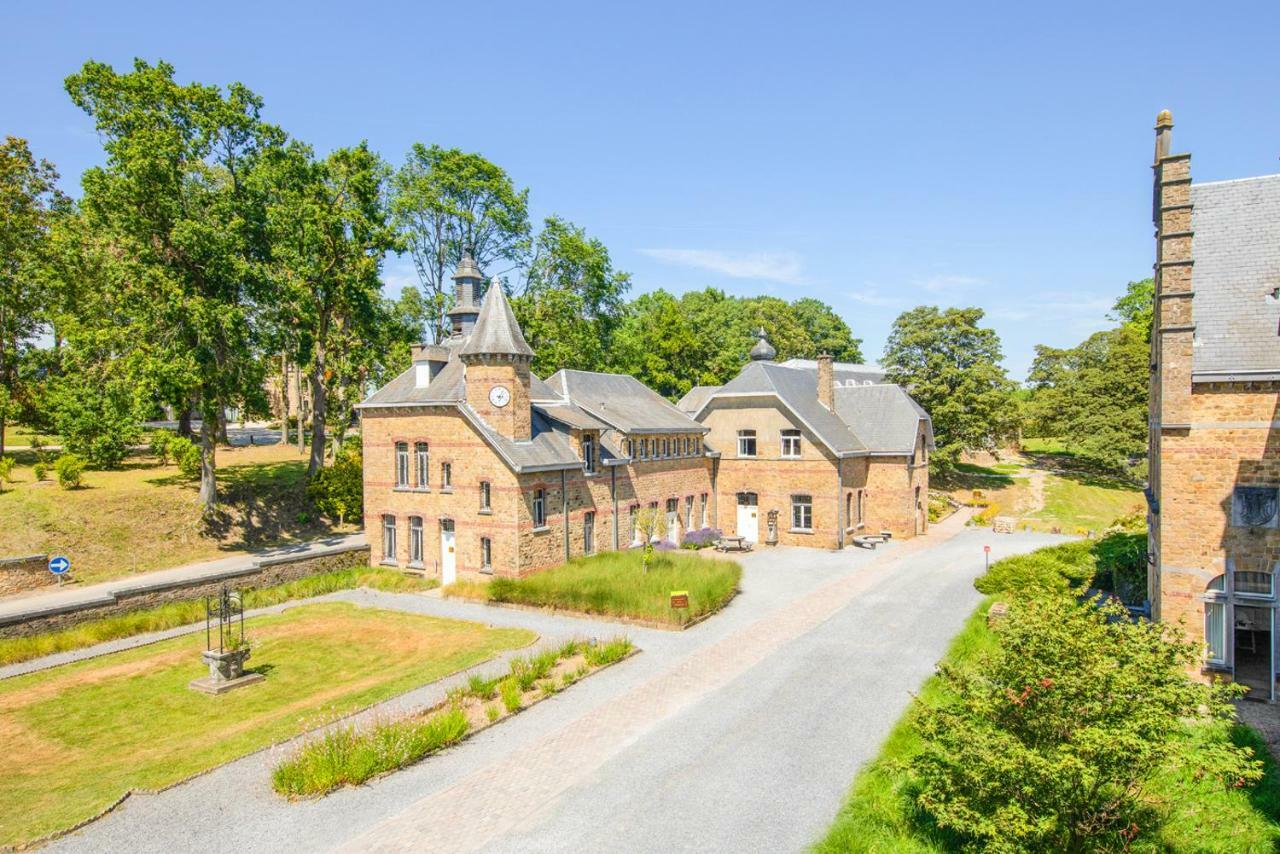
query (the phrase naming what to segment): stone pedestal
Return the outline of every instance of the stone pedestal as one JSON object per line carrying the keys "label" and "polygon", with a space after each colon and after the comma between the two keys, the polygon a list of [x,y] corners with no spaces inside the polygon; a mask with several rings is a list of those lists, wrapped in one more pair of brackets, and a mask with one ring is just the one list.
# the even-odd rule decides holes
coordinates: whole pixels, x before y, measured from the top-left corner
{"label": "stone pedestal", "polygon": [[220,694],[236,688],[264,680],[264,676],[259,673],[244,673],[244,662],[250,657],[250,650],[244,649],[235,651],[221,652],[209,650],[202,653],[202,657],[209,667],[209,676],[192,681],[189,685],[192,689],[211,694]]}

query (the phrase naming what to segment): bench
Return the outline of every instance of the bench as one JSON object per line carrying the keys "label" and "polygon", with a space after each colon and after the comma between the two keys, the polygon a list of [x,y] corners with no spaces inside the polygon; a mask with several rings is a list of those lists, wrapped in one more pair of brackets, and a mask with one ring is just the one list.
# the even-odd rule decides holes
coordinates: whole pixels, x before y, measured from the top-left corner
{"label": "bench", "polygon": [[743,536],[722,536],[717,540],[716,549],[721,552],[736,551],[751,551],[751,545]]}
{"label": "bench", "polygon": [[852,537],[852,543],[856,546],[863,548],[869,548],[874,550],[877,545],[887,541],[888,537],[883,534],[875,535],[869,534],[867,535],[860,535]]}

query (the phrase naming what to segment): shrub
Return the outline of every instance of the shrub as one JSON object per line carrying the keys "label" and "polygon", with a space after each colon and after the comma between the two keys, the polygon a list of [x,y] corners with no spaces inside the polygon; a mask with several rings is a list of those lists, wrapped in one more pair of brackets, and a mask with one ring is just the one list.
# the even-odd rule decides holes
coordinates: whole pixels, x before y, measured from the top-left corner
{"label": "shrub", "polygon": [[157,458],[160,465],[165,467],[169,464],[171,453],[170,445],[173,440],[178,438],[176,434],[166,430],[158,429],[152,433],[150,444],[150,452]]}
{"label": "shrub", "polygon": [[1019,600],[995,629],[999,643],[977,656],[971,666],[939,665],[942,700],[918,705],[915,716],[924,746],[911,762],[916,805],[939,827],[956,835],[975,849],[1003,851],[1075,851],[1128,848],[1129,841],[1160,822],[1158,805],[1147,791],[1157,774],[1180,765],[1227,788],[1261,780],[1262,767],[1248,748],[1223,744],[1208,752],[1186,750],[1189,720],[1232,719],[1231,698],[1241,693],[1237,686],[1199,684],[1184,674],[1199,656],[1196,644],[1170,637],[1159,624],[1130,621],[1123,607],[1113,602],[1097,607],[1061,595]]}
{"label": "shrub", "polygon": [[1002,559],[992,564],[988,571],[975,581],[975,587],[981,592],[988,594],[1028,594],[1040,592],[1060,592],[1087,587],[1093,580],[1096,568],[1095,544],[1087,541],[1077,541],[1040,549],[1033,552]]}
{"label": "shrub", "polygon": [[45,462],[37,462],[33,468],[34,475],[39,482],[45,480],[48,473],[49,467]]}
{"label": "shrub", "polygon": [[514,677],[510,677],[502,681],[499,686],[500,695],[504,706],[508,712],[513,713],[519,710],[522,706],[522,701],[521,690]]}
{"label": "shrub", "polygon": [[11,456],[0,456],[0,491],[3,491],[3,483],[6,481],[11,481],[12,472],[15,465],[15,459]]}
{"label": "shrub", "polygon": [[361,453],[358,446],[345,445],[330,466],[320,469],[309,481],[306,491],[308,497],[322,513],[338,520],[339,524],[344,524],[346,518],[357,516],[363,509],[363,470]]}
{"label": "shrub", "polygon": [[188,438],[180,436],[173,435],[167,441],[165,446],[169,454],[178,466],[183,476],[190,478],[198,477],[201,473],[201,455],[200,448]]}
{"label": "shrub", "polygon": [[991,503],[983,505],[983,509],[972,517],[972,524],[979,527],[985,527],[993,524],[995,517],[999,514],[1000,508],[998,504]]}
{"label": "shrub", "polygon": [[83,479],[83,473],[88,462],[82,457],[73,453],[60,455],[55,464],[55,469],[59,484],[64,489],[71,489],[81,487]]}
{"label": "shrub", "polygon": [[687,549],[698,549],[713,545],[720,539],[722,533],[718,529],[707,527],[687,532],[682,539],[681,547]]}

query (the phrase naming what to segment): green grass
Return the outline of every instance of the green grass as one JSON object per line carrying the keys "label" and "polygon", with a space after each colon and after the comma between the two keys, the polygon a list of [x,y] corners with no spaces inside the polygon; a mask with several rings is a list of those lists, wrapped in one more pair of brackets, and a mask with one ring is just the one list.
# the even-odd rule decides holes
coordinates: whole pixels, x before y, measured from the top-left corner
{"label": "green grass", "polygon": [[[1261,737],[1247,726],[1218,723],[1189,724],[1185,749],[1190,756],[1228,741],[1252,746],[1265,763],[1265,778],[1251,789],[1226,789],[1208,776],[1198,780],[1193,760],[1179,770],[1167,770],[1156,776],[1149,790],[1166,816],[1161,828],[1135,842],[1132,851],[1207,852],[1274,852],[1280,845],[1280,769],[1267,751]],[[875,759],[858,774],[844,804],[824,839],[815,846],[816,852],[947,852],[961,849],[963,841],[937,828],[915,804],[916,785],[909,768],[910,761],[923,749],[924,743],[915,723],[914,710],[909,710],[897,723]],[[945,660],[963,667],[997,644],[996,636],[986,626],[986,612],[995,596],[980,604],[951,644]],[[936,677],[928,679],[919,694],[920,702],[935,704],[944,699],[945,685]]]}
{"label": "green grass", "polygon": [[330,533],[357,530],[355,525],[335,526],[318,517],[304,496],[306,461],[293,447],[275,445],[217,449],[221,517],[211,534],[201,525],[197,481],[182,477],[175,465],[159,466],[154,458],[141,453],[130,456],[119,470],[85,472],[83,489],[61,490],[50,473],[44,481],[36,480],[31,452],[16,452],[15,483],[5,483],[0,499],[0,555],[65,554],[72,560],[72,573],[78,581],[91,583],[269,547],[310,540]]}
{"label": "green grass", "polygon": [[[489,679],[473,676],[467,685],[450,690],[444,708],[376,721],[371,725],[338,727],[300,746],[273,770],[272,786],[281,796],[298,797],[323,795],[344,786],[359,785],[379,775],[402,768],[465,738],[475,725],[492,724],[505,715],[514,714],[538,696],[545,697],[563,690],[591,671],[616,662],[632,652],[633,646],[627,638],[616,638],[602,644],[573,641],[532,656],[513,658],[505,675]],[[500,692],[503,707],[488,704]]]}
{"label": "green grass", "polygon": [[1030,517],[1042,523],[1041,527],[1058,527],[1065,533],[1077,533],[1090,530],[1101,531],[1117,519],[1143,507],[1142,493],[1134,487],[1110,481],[1093,479],[1078,480],[1066,477],[1051,476],[1047,479],[1045,491],[1045,508]]}
{"label": "green grass", "polygon": [[0,846],[21,844],[90,817],[133,788],[159,788],[403,692],[532,642],[537,635],[523,629],[494,629],[478,624],[353,606],[347,603],[321,603],[247,621],[246,633],[254,644],[250,667],[266,674],[264,682],[214,698],[187,688],[189,681],[208,673],[198,654],[205,644],[203,635],[184,637],[0,682]]}
{"label": "green grass", "polygon": [[[446,595],[643,620],[674,625],[684,625],[723,606],[735,592],[741,576],[741,567],[734,562],[675,552],[655,552],[647,572],[642,571],[640,550],[628,550],[575,559],[565,564],[519,579],[495,578],[487,583],[460,583],[445,588]],[[670,593],[676,590],[688,590],[690,608],[679,611],[670,609]]]}
{"label": "green grass", "polygon": [[1068,450],[1065,442],[1060,438],[1024,438],[1021,442],[1021,448],[1025,453],[1060,455],[1072,455],[1072,452]]}
{"label": "green grass", "polygon": [[[80,624],[67,629],[24,637],[0,639],[0,665],[8,665],[56,653],[83,648],[111,640],[198,623],[205,619],[205,603],[201,599],[173,603]],[[366,587],[393,592],[417,592],[438,586],[438,580],[413,577],[393,570],[368,568],[361,566],[311,576],[279,585],[246,591],[244,601],[246,609],[262,608],[292,600],[308,598],[342,590]]]}

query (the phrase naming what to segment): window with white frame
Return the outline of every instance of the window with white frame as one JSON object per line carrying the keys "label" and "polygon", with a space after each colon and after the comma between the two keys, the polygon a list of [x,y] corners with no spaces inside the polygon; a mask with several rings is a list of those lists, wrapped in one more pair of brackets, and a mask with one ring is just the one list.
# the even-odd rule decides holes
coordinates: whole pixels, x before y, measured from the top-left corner
{"label": "window with white frame", "polygon": [[592,555],[595,551],[595,542],[594,538],[595,528],[595,512],[591,511],[587,511],[583,517],[583,546],[585,555]]}
{"label": "window with white frame", "polygon": [[383,562],[394,563],[397,561],[396,524],[396,518],[392,515],[387,514],[382,516],[383,526]]}
{"label": "window with white frame", "polygon": [[395,465],[396,487],[405,487],[409,486],[409,459],[408,444],[404,442],[395,443]]}
{"label": "window with white frame", "polygon": [[812,501],[811,496],[803,495],[796,495],[791,498],[792,524],[792,530],[808,531],[812,530]]}
{"label": "window with white frame", "polygon": [[685,517],[686,527],[690,529],[694,527],[693,505],[694,499],[692,495],[688,495],[685,499]]}
{"label": "window with white frame", "polygon": [[451,463],[445,461],[441,466],[441,483],[442,489],[452,489],[452,470]]}
{"label": "window with white frame", "polygon": [[784,458],[799,458],[801,455],[801,431],[797,429],[786,429],[781,431],[781,456]]}
{"label": "window with white frame", "polygon": [[481,566],[481,570],[491,570],[492,566],[492,543],[490,538],[486,537],[480,538]]}
{"label": "window with white frame", "polygon": [[415,483],[418,488],[424,489],[429,488],[429,447],[427,442],[417,442],[414,446],[415,474]]}
{"label": "window with white frame", "polygon": [[480,481],[480,511],[491,511],[491,484],[487,481]]}
{"label": "window with white frame", "polygon": [[540,488],[533,491],[532,510],[533,524],[535,528],[540,528],[546,526],[545,495],[545,490]]}
{"label": "window with white frame", "polygon": [[596,472],[596,465],[595,442],[594,435],[590,433],[584,433],[582,437],[582,452],[585,472],[589,474]]}
{"label": "window with white frame", "polygon": [[755,457],[757,453],[756,430],[739,430],[737,435],[738,445],[738,457]]}
{"label": "window with white frame", "polygon": [[423,522],[421,517],[414,516],[409,519],[409,532],[410,536],[409,549],[409,560],[411,566],[423,566]]}
{"label": "window with white frame", "polygon": [[1210,663],[1225,665],[1227,660],[1227,617],[1228,603],[1224,601],[1206,601],[1204,605],[1205,609],[1205,625],[1206,659]]}
{"label": "window with white frame", "polygon": [[639,504],[630,506],[629,515],[630,525],[632,533],[632,545],[639,545],[641,542],[641,536],[638,525]]}

